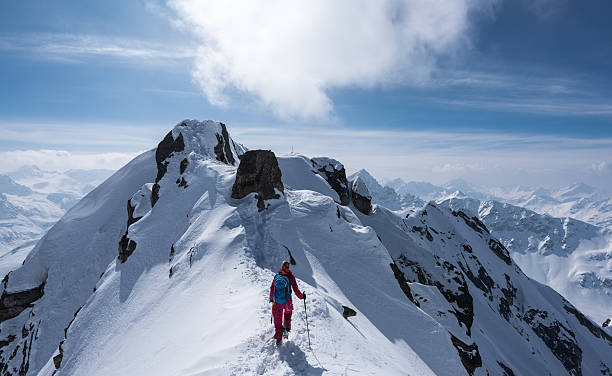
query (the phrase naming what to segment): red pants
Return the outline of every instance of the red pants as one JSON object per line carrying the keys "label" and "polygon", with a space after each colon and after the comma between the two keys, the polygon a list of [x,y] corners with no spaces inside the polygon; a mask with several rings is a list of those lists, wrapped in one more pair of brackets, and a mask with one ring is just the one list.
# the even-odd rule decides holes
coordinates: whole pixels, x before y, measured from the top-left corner
{"label": "red pants", "polygon": [[[278,340],[282,340],[282,331],[283,327],[287,329],[291,329],[291,319],[293,308],[291,301],[288,301],[284,304],[280,304],[274,303],[272,310],[274,321],[275,329],[275,333],[274,338]],[[283,315],[284,317],[284,325],[283,322]]]}

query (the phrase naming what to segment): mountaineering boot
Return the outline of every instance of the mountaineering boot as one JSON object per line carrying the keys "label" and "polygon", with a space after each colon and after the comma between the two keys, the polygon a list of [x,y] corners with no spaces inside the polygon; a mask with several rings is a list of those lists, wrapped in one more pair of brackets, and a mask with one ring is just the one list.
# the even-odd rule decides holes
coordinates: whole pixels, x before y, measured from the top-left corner
{"label": "mountaineering boot", "polygon": [[287,339],[288,337],[288,336],[290,329],[283,328],[283,338]]}
{"label": "mountaineering boot", "polygon": [[276,346],[280,346],[282,342],[282,340],[278,339],[280,340],[276,340]]}

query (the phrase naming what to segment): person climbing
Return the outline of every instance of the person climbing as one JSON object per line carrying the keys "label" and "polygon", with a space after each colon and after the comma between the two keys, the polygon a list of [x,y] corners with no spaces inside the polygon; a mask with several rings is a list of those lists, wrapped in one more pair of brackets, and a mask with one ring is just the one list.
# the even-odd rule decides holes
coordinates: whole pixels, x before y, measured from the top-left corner
{"label": "person climbing", "polygon": [[270,289],[270,303],[272,303],[272,313],[274,320],[276,345],[280,345],[284,336],[286,338],[291,329],[291,318],[293,309],[292,300],[292,289],[299,299],[306,299],[306,294],[301,292],[298,287],[296,280],[290,269],[290,262],[285,260],[281,263],[281,268],[274,277]]}

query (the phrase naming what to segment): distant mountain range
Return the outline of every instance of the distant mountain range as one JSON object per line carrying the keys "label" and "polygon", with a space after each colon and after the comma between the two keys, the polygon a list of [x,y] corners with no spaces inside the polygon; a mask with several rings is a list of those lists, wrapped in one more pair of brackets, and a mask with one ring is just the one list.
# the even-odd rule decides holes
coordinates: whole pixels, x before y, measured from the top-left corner
{"label": "distant mountain range", "polygon": [[[407,195],[413,195],[426,201],[435,201],[448,196],[458,191],[465,196],[481,200],[493,200],[527,208],[542,214],[549,214],[555,217],[571,217],[604,228],[612,229],[612,193],[580,183],[557,189],[548,189],[540,187],[531,187],[522,185],[499,187],[484,187],[473,184],[462,179],[454,179],[441,186],[434,185],[426,182],[406,182],[398,178],[389,181],[383,186],[393,188],[400,196]],[[364,174],[361,170],[358,174]]]}
{"label": "distant mountain range", "polygon": [[609,317],[612,304],[612,271],[608,266],[612,257],[612,231],[609,226],[612,222],[612,195],[581,183],[555,190],[522,186],[499,188],[483,188],[461,179],[456,179],[439,186],[424,182],[405,182],[400,179],[394,179],[383,185],[364,169],[350,176],[359,177],[365,182],[372,197],[372,202],[405,215],[412,213],[417,208],[423,206],[424,201],[434,201],[438,204],[477,216],[511,253],[512,257],[528,276],[555,289],[596,320],[602,322]]}
{"label": "distant mountain range", "polygon": [[113,170],[68,170],[64,172],[42,170],[36,166],[26,166],[7,174],[0,174],[0,276],[4,276],[9,271],[17,267],[40,238],[62,215],[98,184],[112,174]]}

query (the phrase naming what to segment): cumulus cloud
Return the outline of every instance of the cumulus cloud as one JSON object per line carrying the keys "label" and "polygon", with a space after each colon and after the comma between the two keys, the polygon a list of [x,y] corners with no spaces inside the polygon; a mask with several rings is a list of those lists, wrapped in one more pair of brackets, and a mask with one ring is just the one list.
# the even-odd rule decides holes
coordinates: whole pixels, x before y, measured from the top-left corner
{"label": "cumulus cloud", "polygon": [[168,0],[169,5],[186,26],[200,41],[193,74],[210,103],[221,105],[227,104],[232,93],[248,93],[281,116],[318,117],[329,115],[334,106],[328,94],[331,89],[347,87],[366,87],[404,83],[420,84],[428,78],[440,56],[454,53],[456,49],[467,45],[470,19],[475,9],[490,9],[495,0],[308,0],[224,1]]}
{"label": "cumulus cloud", "polygon": [[3,162],[0,166],[0,173],[5,173],[14,171],[22,167],[34,165],[43,170],[60,171],[65,171],[71,169],[109,169],[114,170],[120,168],[141,152],[122,153],[118,152],[110,153],[76,153],[63,150],[56,150],[42,149],[40,150],[21,150],[0,152],[0,158]]}

